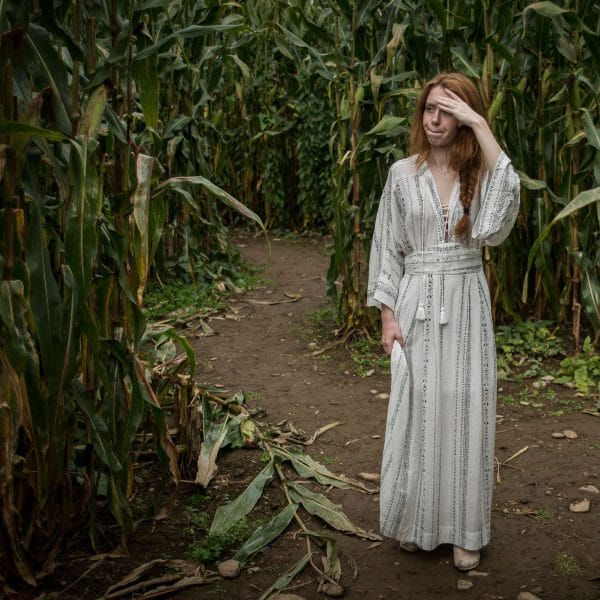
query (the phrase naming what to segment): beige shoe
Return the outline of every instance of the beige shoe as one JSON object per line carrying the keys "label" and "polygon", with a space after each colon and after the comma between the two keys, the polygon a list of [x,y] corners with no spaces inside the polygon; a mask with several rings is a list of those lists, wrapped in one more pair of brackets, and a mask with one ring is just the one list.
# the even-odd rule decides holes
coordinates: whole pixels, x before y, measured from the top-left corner
{"label": "beige shoe", "polygon": [[419,550],[420,549],[418,545],[412,542],[400,542],[399,544],[401,549],[408,552],[414,552]]}
{"label": "beige shoe", "polygon": [[453,546],[453,551],[454,563],[457,569],[464,571],[474,570],[479,565],[480,559],[480,551],[472,551],[466,550],[457,546]]}

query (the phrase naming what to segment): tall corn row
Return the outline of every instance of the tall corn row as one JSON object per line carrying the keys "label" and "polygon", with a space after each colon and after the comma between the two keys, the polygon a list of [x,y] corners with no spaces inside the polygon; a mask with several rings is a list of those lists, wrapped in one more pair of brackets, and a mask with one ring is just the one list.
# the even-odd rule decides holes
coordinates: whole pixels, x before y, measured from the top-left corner
{"label": "tall corn row", "polygon": [[587,0],[560,5],[549,2],[452,1],[424,3],[402,0],[398,2],[323,2],[321,6],[334,14],[318,44],[307,56],[319,74],[320,55],[327,60],[332,100],[338,114],[330,141],[337,165],[333,181],[334,217],[332,224],[335,243],[328,279],[330,291],[337,300],[338,318],[343,332],[370,325],[364,302],[364,251],[368,245],[379,192],[390,161],[406,152],[408,122],[421,83],[441,70],[460,70],[473,78],[479,85],[493,128],[523,178],[522,208],[517,225],[509,240],[497,249],[486,249],[486,271],[491,284],[495,316],[533,315],[571,323],[576,349],[580,343],[582,326],[592,326],[600,336],[600,287],[598,253],[600,131],[598,127],[598,97],[600,89],[600,16],[593,2]]}
{"label": "tall corn row", "polygon": [[144,289],[165,222],[167,202],[187,197],[196,211],[199,206],[190,190],[201,187],[254,220],[256,216],[198,172],[176,172],[175,165],[184,161],[163,142],[160,131],[175,124],[161,121],[160,77],[169,62],[158,54],[184,40],[195,41],[213,33],[239,27],[210,13],[208,24],[153,32],[153,23],[165,28],[170,23],[169,2],[146,2],[150,12],[141,11],[142,2],[115,0],[101,4],[79,0],[56,7],[50,2],[29,5],[12,0],[0,4],[1,41],[0,46],[0,217],[4,225],[0,234],[0,505],[0,586],[9,591],[9,583],[21,580],[33,587],[54,569],[56,556],[65,537],[87,517],[92,541],[99,550],[94,517],[98,499],[104,499],[119,527],[122,550],[133,527],[129,504],[133,480],[131,452],[139,427],[150,417],[156,432],[157,446],[168,460],[173,478],[177,480],[177,455],[166,428],[156,383],[147,378],[149,350],[142,309]]}

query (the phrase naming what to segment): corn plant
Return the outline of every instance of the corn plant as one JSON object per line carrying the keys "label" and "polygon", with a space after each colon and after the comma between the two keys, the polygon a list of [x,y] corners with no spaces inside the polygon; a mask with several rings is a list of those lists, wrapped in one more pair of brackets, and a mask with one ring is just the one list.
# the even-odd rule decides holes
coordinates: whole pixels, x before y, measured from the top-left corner
{"label": "corn plant", "polygon": [[[183,40],[194,40],[239,26],[208,14],[208,24],[151,34],[146,24],[169,22],[159,18],[170,2],[113,2],[101,5],[91,2],[25,4],[7,1],[0,6],[1,40],[0,165],[2,230],[0,237],[0,371],[2,446],[0,485],[3,509],[0,530],[1,585],[20,581],[32,586],[52,572],[60,546],[74,528],[87,521],[93,546],[100,549],[95,529],[97,499],[105,499],[121,534],[115,542],[123,551],[134,525],[129,504],[133,477],[131,453],[139,427],[147,421],[155,428],[156,449],[167,459],[174,480],[178,479],[178,456],[167,430],[161,400],[165,383],[148,378],[153,346],[144,336],[143,293],[166,220],[166,199],[171,189],[180,196],[194,198],[188,190],[201,188],[258,222],[258,217],[197,171],[181,173],[171,167],[182,162],[175,151],[169,173],[162,151],[159,73],[168,59],[159,54]],[[188,357],[193,378],[193,352]]]}

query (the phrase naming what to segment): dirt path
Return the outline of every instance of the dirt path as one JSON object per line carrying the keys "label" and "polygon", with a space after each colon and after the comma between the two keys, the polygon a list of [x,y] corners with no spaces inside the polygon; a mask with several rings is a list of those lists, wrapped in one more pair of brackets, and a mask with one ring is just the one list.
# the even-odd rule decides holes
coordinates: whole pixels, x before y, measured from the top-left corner
{"label": "dirt path", "polygon": [[[391,600],[476,598],[482,600],[516,599],[525,590],[544,600],[600,600],[600,495],[587,494],[592,509],[583,515],[569,512],[569,503],[587,496],[579,488],[587,484],[600,488],[600,419],[576,411],[559,417],[548,416],[581,400],[564,388],[556,388],[557,399],[538,409],[513,402],[518,390],[506,387],[500,395],[496,456],[501,463],[522,451],[501,470],[494,498],[492,541],[483,553],[478,577],[460,573],[453,567],[451,548],[445,545],[432,552],[405,553],[391,539],[374,548],[372,542],[338,533],[347,599]],[[232,392],[245,391],[251,407],[262,407],[267,413],[259,421],[273,423],[288,420],[309,435],[323,425],[340,420],[342,424],[319,437],[307,451],[334,472],[356,478],[359,472],[379,472],[387,405],[388,376],[380,371],[362,378],[344,347],[317,358],[311,354],[318,336],[312,317],[328,307],[324,292],[328,260],[324,240],[296,241],[274,240],[265,285],[231,300],[227,310],[209,323],[217,335],[195,339],[199,380],[223,386]],[[138,513],[143,515],[131,539],[128,557],[93,560],[85,543],[75,540],[45,591],[60,591],[61,600],[100,598],[110,585],[120,581],[133,569],[160,559],[190,559],[190,547],[206,541],[196,518],[211,519],[217,506],[237,497],[262,467],[260,450],[238,450],[221,453],[218,473],[206,491],[184,482],[176,491],[159,481],[154,463],[137,463],[135,498]],[[249,562],[239,578],[190,588],[171,597],[178,600],[207,599],[257,600],[266,589],[307,551],[294,521],[285,534]],[[345,490],[327,490],[327,497],[340,505],[353,522],[364,529],[378,531],[378,496]],[[256,511],[266,521],[280,511],[286,502],[279,487],[272,483],[249,518],[252,526]],[[294,580],[295,592],[306,600],[323,599],[310,567]],[[263,241],[245,239],[239,243],[249,262],[262,265],[266,257]],[[577,439],[554,439],[552,432],[577,431]],[[474,585],[469,591],[457,591],[458,580],[468,580]],[[305,516],[310,527],[319,530],[325,527],[318,519]]]}
{"label": "dirt path", "polygon": [[[497,457],[501,463],[526,446],[524,452],[500,470],[500,480],[495,491],[492,542],[483,553],[479,576],[468,577],[453,568],[450,546],[443,546],[432,552],[404,553],[390,539],[370,550],[370,542],[347,536],[339,536],[344,553],[357,563],[358,575],[345,592],[347,598],[390,599],[413,598],[516,598],[520,592],[529,591],[545,600],[600,599],[600,496],[587,495],[593,506],[587,514],[569,513],[569,502],[587,496],[577,488],[589,483],[600,487],[600,419],[580,413],[551,417],[519,407],[513,409],[499,404],[498,412],[502,414],[497,434]],[[355,478],[360,471],[379,472],[387,401],[376,396],[388,390],[388,376],[376,373],[371,377],[358,377],[346,351],[340,348],[327,359],[311,356],[311,333],[306,326],[308,315],[326,307],[324,278],[328,262],[322,241],[273,241],[266,287],[243,295],[231,305],[240,320],[226,319],[211,322],[218,335],[197,341],[197,350],[204,377],[233,391],[240,389],[253,392],[253,403],[267,409],[269,422],[291,419],[295,426],[309,433],[332,421],[341,420],[344,424],[324,434],[310,450],[310,454],[327,462],[329,469]],[[304,542],[282,538],[255,562],[262,570],[215,587],[205,597],[256,599],[304,550]],[[378,531],[378,497],[334,489],[329,494],[361,528]],[[250,263],[262,264],[266,258],[263,243],[248,240],[241,246]],[[308,571],[296,581],[308,583],[295,592],[306,598],[321,598]],[[240,465],[233,452],[222,467],[222,477]],[[553,431],[575,430],[579,437],[574,440],[552,438]],[[457,591],[458,579],[468,579],[474,584],[470,591]],[[300,295],[299,301],[276,304],[255,303],[290,299],[286,295]]]}

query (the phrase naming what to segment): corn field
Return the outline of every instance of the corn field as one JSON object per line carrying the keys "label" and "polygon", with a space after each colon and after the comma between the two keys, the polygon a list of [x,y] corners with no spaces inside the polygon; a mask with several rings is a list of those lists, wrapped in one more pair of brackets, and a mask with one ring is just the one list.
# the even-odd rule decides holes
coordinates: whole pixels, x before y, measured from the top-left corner
{"label": "corn field", "polygon": [[140,430],[152,431],[158,452],[177,481],[181,459],[166,426],[165,398],[182,393],[180,376],[155,370],[158,347],[167,337],[187,350],[187,375],[194,379],[194,357],[188,344],[173,331],[157,334],[147,327],[143,309],[145,287],[154,277],[209,281],[236,259],[227,231],[243,222],[267,229],[317,230],[331,234],[333,242],[327,284],[343,336],[372,332],[375,317],[365,305],[366,259],[379,196],[390,162],[405,155],[412,110],[422,83],[440,70],[459,70],[476,79],[496,135],[519,171],[522,182],[522,210],[509,241],[485,254],[496,319],[547,318],[571,328],[577,350],[585,332],[600,340],[600,9],[594,0],[541,1],[291,0],[3,0],[0,4],[0,432],[0,584],[7,587],[18,582],[34,587],[52,572],[63,543],[75,528],[87,525],[92,545],[97,545],[95,522],[98,497],[106,498],[124,550],[133,528],[130,505],[133,445]]}

